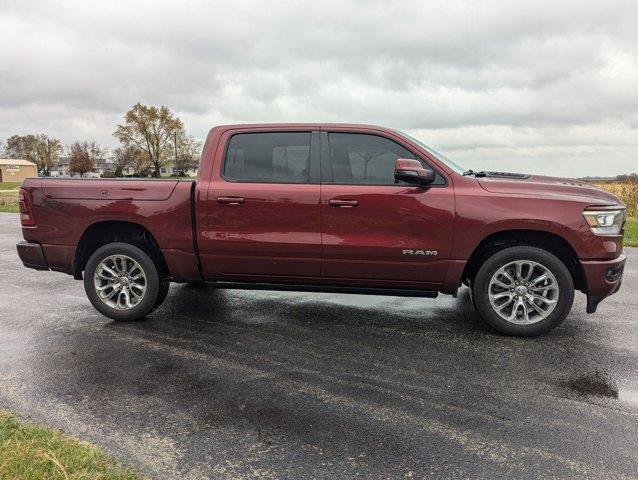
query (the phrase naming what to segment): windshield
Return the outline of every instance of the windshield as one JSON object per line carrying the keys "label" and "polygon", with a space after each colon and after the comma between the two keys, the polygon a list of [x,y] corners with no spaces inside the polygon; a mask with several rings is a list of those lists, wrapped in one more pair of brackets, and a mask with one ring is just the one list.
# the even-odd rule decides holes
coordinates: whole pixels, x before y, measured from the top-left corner
{"label": "windshield", "polygon": [[409,139],[421,147],[434,156],[454,171],[459,174],[463,174],[466,170],[458,164],[454,162],[442,154],[425,144],[421,141],[409,135],[404,132],[397,131],[402,135]]}

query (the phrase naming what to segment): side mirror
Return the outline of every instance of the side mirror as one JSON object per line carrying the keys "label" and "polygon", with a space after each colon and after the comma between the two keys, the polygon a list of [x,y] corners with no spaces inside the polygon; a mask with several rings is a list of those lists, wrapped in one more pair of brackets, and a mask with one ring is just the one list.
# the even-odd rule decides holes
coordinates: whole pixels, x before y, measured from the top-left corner
{"label": "side mirror", "polygon": [[398,158],[395,163],[395,170],[394,175],[395,181],[403,181],[420,186],[424,186],[432,183],[435,179],[436,174],[433,170],[424,168],[420,161],[412,159],[404,159]]}

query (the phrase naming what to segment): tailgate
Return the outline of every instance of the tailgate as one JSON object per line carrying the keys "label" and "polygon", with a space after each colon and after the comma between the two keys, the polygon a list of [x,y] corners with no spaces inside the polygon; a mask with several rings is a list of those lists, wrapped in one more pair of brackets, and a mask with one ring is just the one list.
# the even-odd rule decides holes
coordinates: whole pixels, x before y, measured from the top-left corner
{"label": "tailgate", "polygon": [[48,179],[42,180],[42,188],[44,193],[48,198],[59,199],[120,200],[152,200],[159,201],[168,199],[177,185],[178,180],[151,180],[137,179],[133,180],[117,179]]}

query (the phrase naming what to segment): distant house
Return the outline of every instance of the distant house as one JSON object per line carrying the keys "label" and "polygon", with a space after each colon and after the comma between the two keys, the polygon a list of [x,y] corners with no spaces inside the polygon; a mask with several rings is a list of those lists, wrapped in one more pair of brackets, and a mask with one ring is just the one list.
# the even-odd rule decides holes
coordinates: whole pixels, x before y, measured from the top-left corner
{"label": "distant house", "polygon": [[[172,164],[169,164],[165,166],[160,168],[160,174],[163,176],[169,176],[177,174],[177,171]],[[193,169],[189,169],[184,173],[188,177],[196,177],[197,175],[197,168]]]}
{"label": "distant house", "polygon": [[99,161],[94,165],[94,171],[87,174],[87,177],[99,178],[105,173],[114,171],[113,159],[109,157]]}
{"label": "distant house", "polygon": [[163,176],[169,176],[175,173],[172,165],[167,165],[165,166],[160,168],[160,174]]}
{"label": "distant house", "polygon": [[58,177],[56,176],[65,177],[70,176],[69,167],[69,157],[63,156],[59,157],[57,165],[51,169],[51,176]]}
{"label": "distant house", "polygon": [[[109,172],[114,170],[113,165],[113,158],[107,158],[100,161],[94,166],[94,171],[87,173],[84,177],[91,178],[100,178],[103,173]],[[59,157],[57,166],[52,169],[51,175],[57,177],[71,177],[70,168],[70,164],[69,157],[65,156]],[[75,177],[80,177],[76,173]]]}
{"label": "distant house", "polygon": [[37,169],[37,165],[27,160],[21,159],[0,159],[0,182],[22,182],[25,178],[38,176]]}

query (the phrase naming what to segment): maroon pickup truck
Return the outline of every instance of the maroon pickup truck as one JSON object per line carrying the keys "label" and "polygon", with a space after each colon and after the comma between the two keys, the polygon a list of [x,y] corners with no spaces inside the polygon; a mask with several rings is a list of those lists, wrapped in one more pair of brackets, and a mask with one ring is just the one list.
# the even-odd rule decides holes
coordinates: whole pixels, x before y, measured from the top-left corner
{"label": "maroon pickup truck", "polygon": [[20,215],[25,241],[16,245],[25,267],[67,273],[84,282],[87,297],[98,311],[114,320],[137,320],[162,305],[171,282],[193,283],[211,282],[215,287],[434,297],[440,292],[455,295],[462,283],[470,287],[473,304],[487,324],[506,334],[528,336],[544,333],[557,326],[571,310],[575,289],[587,294],[587,313],[594,313],[600,301],[620,289],[625,257],[622,247],[626,207],[617,197],[576,180],[508,173],[466,171],[418,140],[395,130],[373,126],[334,124],[263,124],[220,126],[211,129],[204,146],[196,181],[27,178],[20,190]]}

